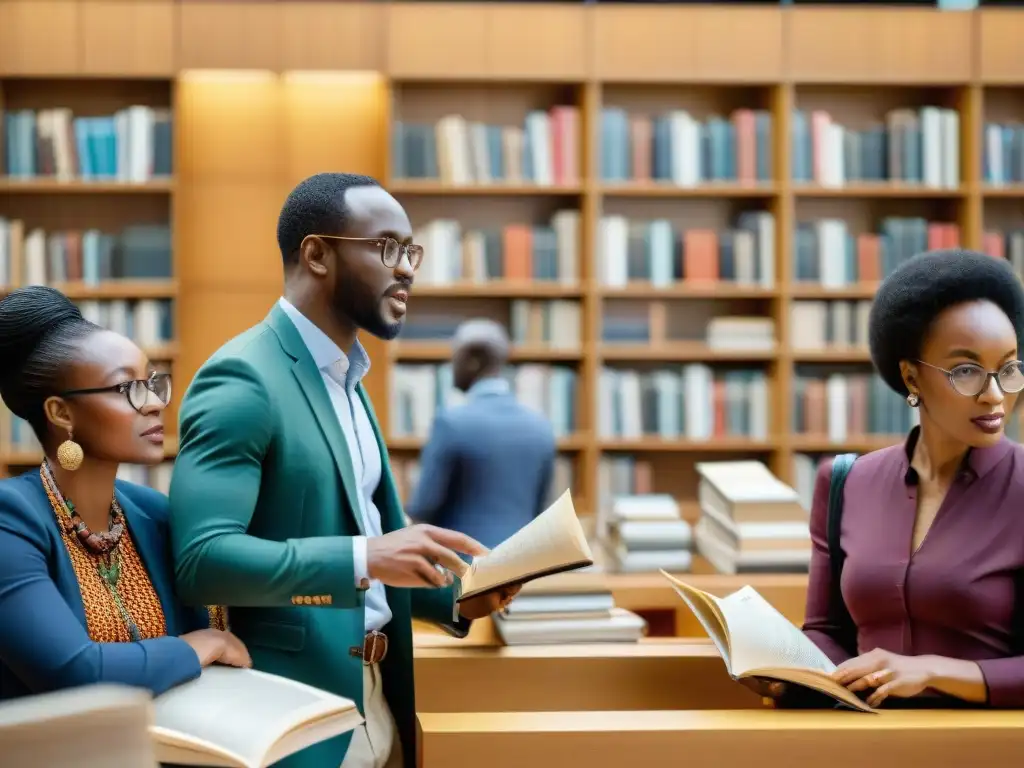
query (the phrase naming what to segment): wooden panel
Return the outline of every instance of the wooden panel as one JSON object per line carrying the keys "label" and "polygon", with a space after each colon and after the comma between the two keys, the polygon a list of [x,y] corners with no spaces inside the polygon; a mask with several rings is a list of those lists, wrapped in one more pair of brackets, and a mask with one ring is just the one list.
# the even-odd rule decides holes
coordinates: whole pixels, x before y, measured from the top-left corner
{"label": "wooden panel", "polygon": [[430,79],[480,78],[486,71],[488,59],[487,48],[487,12],[485,7],[478,4],[463,5],[452,3],[393,3],[388,10],[387,37],[389,75],[396,78],[414,79],[419,78]]}
{"label": "wooden panel", "polygon": [[487,75],[496,78],[513,78],[567,81],[584,80],[588,76],[590,39],[585,9],[554,4],[510,5],[491,4],[487,11]]}
{"label": "wooden panel", "polygon": [[995,83],[1019,86],[1024,83],[1024,50],[1021,45],[1024,38],[1024,14],[1020,9],[1008,10],[985,9],[974,13],[979,18],[979,74],[983,83]]}
{"label": "wooden panel", "polygon": [[890,9],[861,7],[856,9],[830,8],[796,8],[788,11],[787,64],[789,76],[797,82],[902,83],[937,83],[954,84],[966,82],[972,77],[972,14],[940,12],[934,9]]}
{"label": "wooden panel", "polygon": [[[418,712],[460,712],[466,708],[466,691],[473,690],[473,711],[481,712],[715,709],[761,708],[761,699],[729,677],[719,654],[710,642],[648,640],[635,644],[551,645],[486,648],[415,648]],[[488,680],[488,685],[480,687],[479,680]]]}
{"label": "wooden panel", "polygon": [[276,2],[231,0],[181,0],[179,7],[179,64],[182,69],[264,69],[279,70],[282,60],[281,9]]}
{"label": "wooden panel", "polygon": [[[827,765],[831,768],[862,768],[867,747],[874,768],[901,768],[908,765],[939,766],[983,765],[987,768],[1017,768],[1024,739],[1024,719],[1019,712],[975,711],[894,711],[875,716],[839,711],[784,711],[748,710],[571,712],[427,713],[419,714],[421,768],[521,768],[525,766],[559,766],[563,768],[618,768],[637,765],[646,768],[718,768],[751,765],[753,755],[759,768]],[[467,709],[472,707],[472,695],[467,695]]]}
{"label": "wooden panel", "polygon": [[373,73],[325,73],[285,77],[282,89],[281,117],[283,121],[284,179],[289,187],[314,174],[324,172],[345,172],[365,174],[379,178],[383,172],[387,130],[384,120],[387,91],[384,79]]}
{"label": "wooden panel", "polygon": [[382,70],[385,65],[385,8],[382,4],[367,2],[332,3],[314,2],[287,2],[281,9],[281,21],[282,69],[323,70]]}
{"label": "wooden panel", "polygon": [[171,0],[139,0],[129,3],[118,0],[82,0],[80,7],[81,25],[81,72],[90,75],[172,77],[176,70],[176,40],[175,9]]}
{"label": "wooden panel", "polygon": [[0,0],[0,76],[21,75],[39,75],[54,76],[78,74],[80,62],[79,9],[77,0]]}
{"label": "wooden panel", "polygon": [[222,287],[232,289],[259,289],[274,287],[279,291],[283,278],[282,262],[276,243],[276,222],[288,188],[271,180],[224,182],[190,180],[182,186],[175,202],[179,224],[176,240],[178,273],[183,295],[198,287]]}
{"label": "wooden panel", "polygon": [[280,179],[283,166],[283,144],[281,99],[283,91],[277,77],[256,73],[226,73],[184,75],[179,82],[177,116],[177,169],[182,179],[198,178],[240,182],[262,180],[270,177]]}
{"label": "wooden panel", "polygon": [[[198,368],[224,343],[262,320],[282,293],[279,286],[250,290],[232,291],[229,286],[220,286],[214,289],[200,289],[192,287],[182,291],[179,300],[179,326],[180,354],[174,370],[176,396],[179,403]],[[237,249],[226,258],[239,272],[247,267],[246,252]]]}
{"label": "wooden panel", "polygon": [[635,7],[599,6],[593,9],[594,46],[593,57],[596,76],[605,81],[671,82],[704,81],[769,82],[781,79],[783,58],[782,49],[782,12],[773,8],[655,7]]}

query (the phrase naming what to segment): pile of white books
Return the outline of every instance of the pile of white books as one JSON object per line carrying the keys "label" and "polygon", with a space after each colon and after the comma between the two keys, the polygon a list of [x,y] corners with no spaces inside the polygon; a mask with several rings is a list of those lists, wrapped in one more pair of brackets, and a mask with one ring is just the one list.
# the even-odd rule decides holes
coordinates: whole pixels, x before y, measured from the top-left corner
{"label": "pile of white books", "polygon": [[692,564],[693,532],[689,523],[681,517],[679,506],[672,496],[663,494],[617,496],[612,502],[608,515],[608,534],[604,543],[607,556],[606,570],[626,573],[667,571],[672,572],[689,572]]}
{"label": "pile of white books", "polygon": [[797,492],[773,475],[766,465],[759,461],[700,462],[695,466],[701,478],[698,488],[700,518],[695,529],[696,550],[719,572],[729,574],[748,572],[807,572],[811,551],[808,514]]}
{"label": "pile of white books", "polygon": [[494,623],[497,634],[506,645],[527,645],[591,643],[636,642],[646,634],[647,624],[642,618],[631,612],[616,606],[611,592],[587,578],[570,578],[554,577],[526,584],[504,612],[494,616]]}

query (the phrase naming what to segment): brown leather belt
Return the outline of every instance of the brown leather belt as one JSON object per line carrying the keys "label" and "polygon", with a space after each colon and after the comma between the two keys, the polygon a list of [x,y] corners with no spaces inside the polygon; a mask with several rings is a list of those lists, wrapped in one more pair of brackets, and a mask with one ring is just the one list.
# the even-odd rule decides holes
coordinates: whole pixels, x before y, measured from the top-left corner
{"label": "brown leather belt", "polygon": [[380,631],[372,630],[365,635],[364,641],[362,646],[354,646],[349,649],[350,656],[362,658],[364,666],[368,666],[382,662],[386,656],[388,651],[388,639],[386,635]]}

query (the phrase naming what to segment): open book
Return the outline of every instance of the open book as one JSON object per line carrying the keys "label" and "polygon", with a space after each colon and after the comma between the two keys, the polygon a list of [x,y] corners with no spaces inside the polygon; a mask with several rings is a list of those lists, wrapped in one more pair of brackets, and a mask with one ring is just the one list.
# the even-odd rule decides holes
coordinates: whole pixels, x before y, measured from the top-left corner
{"label": "open book", "polygon": [[485,555],[475,558],[460,577],[461,587],[459,601],[485,593],[507,585],[527,582],[538,578],[593,565],[593,556],[574,508],[570,491],[566,490],[548,509]]}
{"label": "open book", "polygon": [[696,616],[721,654],[730,675],[734,678],[764,678],[804,686],[826,695],[851,708],[867,712],[876,712],[846,688],[833,680],[830,675],[837,667],[817,646],[751,587],[746,586],[724,598],[720,598],[682,582],[666,572],[661,571]]}
{"label": "open book", "polygon": [[150,728],[160,762],[166,764],[213,766],[228,768],[263,768],[307,747],[357,728],[364,720],[353,701],[285,678],[253,670],[211,665],[195,680],[172,689],[153,700],[155,725]]}

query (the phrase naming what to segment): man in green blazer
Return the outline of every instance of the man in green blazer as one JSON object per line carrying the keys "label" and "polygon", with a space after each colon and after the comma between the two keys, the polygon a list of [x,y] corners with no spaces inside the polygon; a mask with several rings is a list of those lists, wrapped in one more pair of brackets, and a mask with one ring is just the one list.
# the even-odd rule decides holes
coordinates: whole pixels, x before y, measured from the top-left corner
{"label": "man in green blazer", "polygon": [[278,221],[278,241],[284,259],[285,291],[263,321],[226,344],[197,371],[180,410],[180,445],[170,491],[172,539],[177,586],[183,600],[196,605],[226,605],[232,630],[248,645],[255,667],[355,699],[367,722],[353,733],[317,744],[278,764],[283,768],[414,768],[416,753],[412,618],[429,620],[464,638],[470,621],[505,606],[517,588],[463,602],[456,612],[450,574],[465,567],[458,554],[477,555],[486,551],[478,542],[455,532],[422,524],[406,528],[383,437],[361,382],[370,362],[357,337],[359,329],[389,340],[399,333],[423,249],[412,243],[412,228],[403,207],[372,178],[347,174],[318,174],[300,183],[287,198]]}

